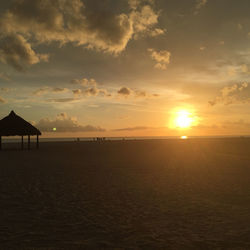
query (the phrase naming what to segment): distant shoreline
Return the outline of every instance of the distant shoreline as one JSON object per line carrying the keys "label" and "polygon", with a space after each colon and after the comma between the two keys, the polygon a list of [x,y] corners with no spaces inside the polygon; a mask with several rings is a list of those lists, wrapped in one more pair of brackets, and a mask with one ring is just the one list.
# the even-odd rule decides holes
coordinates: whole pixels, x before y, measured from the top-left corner
{"label": "distant shoreline", "polygon": [[[175,136],[163,137],[157,137],[159,136],[153,137],[79,137],[57,138],[40,138],[40,143],[72,143],[93,142],[98,143],[113,142],[134,141],[181,141],[200,140],[227,139],[250,139],[250,138],[249,134],[245,136],[191,136],[184,139],[180,137]],[[20,137],[17,136],[13,138],[3,137],[2,142],[4,144],[19,144],[21,140]],[[35,137],[31,137],[31,142],[32,144],[36,142],[36,138]],[[24,143],[26,144],[27,139],[28,138],[24,137]]]}
{"label": "distant shoreline", "polygon": [[[102,141],[114,141],[135,140],[179,140],[183,139],[179,136],[154,136],[136,137],[79,137],[75,136],[77,137],[57,137],[51,138],[53,137],[40,138],[40,142],[76,142],[78,139],[78,142],[91,141],[97,141],[97,138],[100,138],[104,140]],[[222,138],[220,139],[227,138],[250,138],[250,135],[222,135],[220,136],[189,136],[185,139],[217,139]],[[3,143],[16,143],[20,141],[19,135],[15,137],[3,137]],[[36,139],[35,137],[31,137],[31,141],[35,141]]]}

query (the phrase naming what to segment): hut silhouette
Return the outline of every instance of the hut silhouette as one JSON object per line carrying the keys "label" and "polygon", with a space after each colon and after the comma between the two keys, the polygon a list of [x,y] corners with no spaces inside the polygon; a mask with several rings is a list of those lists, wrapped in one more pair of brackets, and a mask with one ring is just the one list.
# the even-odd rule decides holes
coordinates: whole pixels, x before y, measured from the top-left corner
{"label": "hut silhouette", "polygon": [[34,136],[34,134],[37,138],[36,143],[36,147],[39,148],[39,135],[41,135],[41,132],[36,128],[32,125],[19,116],[14,113],[16,112],[12,111],[11,111],[9,115],[0,120],[0,151],[2,148],[2,137],[5,136],[21,136],[21,147],[23,150],[24,146],[23,136],[28,136],[28,149],[30,149],[30,136]]}

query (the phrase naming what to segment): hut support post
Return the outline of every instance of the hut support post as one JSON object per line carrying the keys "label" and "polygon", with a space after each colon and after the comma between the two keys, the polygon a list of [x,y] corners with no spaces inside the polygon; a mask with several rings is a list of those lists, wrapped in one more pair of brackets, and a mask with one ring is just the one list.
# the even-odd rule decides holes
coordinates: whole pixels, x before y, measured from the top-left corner
{"label": "hut support post", "polygon": [[2,136],[0,136],[0,150],[2,150]]}
{"label": "hut support post", "polygon": [[30,135],[28,135],[28,149],[30,149]]}
{"label": "hut support post", "polygon": [[37,135],[37,139],[36,148],[39,149],[39,135]]}
{"label": "hut support post", "polygon": [[21,136],[21,148],[23,151],[24,147],[24,143],[23,136]]}

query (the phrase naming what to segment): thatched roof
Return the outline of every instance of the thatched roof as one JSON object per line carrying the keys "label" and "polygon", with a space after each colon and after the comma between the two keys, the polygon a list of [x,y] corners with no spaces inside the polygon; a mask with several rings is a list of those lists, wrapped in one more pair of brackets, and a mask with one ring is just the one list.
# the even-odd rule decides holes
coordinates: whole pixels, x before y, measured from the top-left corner
{"label": "thatched roof", "polygon": [[35,135],[41,135],[41,132],[32,125],[19,116],[14,113],[14,111],[11,111],[10,114],[1,120],[0,121],[0,136],[14,136]]}

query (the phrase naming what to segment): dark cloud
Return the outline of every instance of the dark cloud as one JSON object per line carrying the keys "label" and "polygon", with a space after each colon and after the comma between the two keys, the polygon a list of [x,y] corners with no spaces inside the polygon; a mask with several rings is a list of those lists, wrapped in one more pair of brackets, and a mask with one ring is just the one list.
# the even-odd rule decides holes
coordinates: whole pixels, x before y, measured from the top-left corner
{"label": "dark cloud", "polygon": [[116,92],[121,96],[127,97],[131,96],[137,98],[146,98],[157,97],[160,95],[156,94],[151,94],[145,91],[141,90],[131,89],[127,87],[123,87],[121,88]]}
{"label": "dark cloud", "polygon": [[[153,28],[158,22],[159,13],[156,12],[151,5],[152,1],[138,5],[126,13],[116,13],[102,9],[96,8],[100,3],[98,0],[92,9],[90,4],[85,5],[81,0],[24,0],[14,0],[10,8],[4,13],[0,19],[1,38],[3,39],[1,60],[10,64],[18,70],[23,69],[23,64],[31,65],[48,59],[48,55],[39,55],[32,49],[30,44],[23,36],[27,39],[35,39],[36,43],[48,43],[54,41],[64,44],[70,42],[77,46],[83,45],[88,48],[99,50],[116,54],[124,50],[130,40],[137,37],[141,34],[152,36],[163,34],[165,32],[159,28]],[[7,52],[12,47],[11,54]],[[7,43],[11,43],[10,47]]]}
{"label": "dark cloud", "polygon": [[[114,94],[110,93],[107,89],[101,88],[99,88],[98,84],[95,79],[91,79],[89,80],[85,78],[81,79],[75,79],[71,81],[71,84],[81,86],[81,88],[75,89],[72,90],[72,92],[76,98],[85,97],[97,96],[110,97],[115,96]],[[155,94],[150,94],[145,91],[139,90],[133,90],[127,87],[122,87],[117,91],[117,95],[126,97],[131,96],[141,98],[145,98],[156,97],[159,95]]]}
{"label": "dark cloud", "polygon": [[127,96],[129,96],[130,95],[132,91],[130,91],[132,90],[126,87],[123,87],[121,88],[116,92],[120,95]]}
{"label": "dark cloud", "polygon": [[16,34],[12,34],[7,36],[0,40],[0,59],[3,63],[8,64],[15,68],[16,70],[21,71],[25,70],[28,66],[39,63],[41,61],[48,61],[48,55],[44,54],[39,54],[34,51],[31,46],[26,40],[23,36]]}
{"label": "dark cloud", "polygon": [[52,131],[59,132],[101,132],[106,130],[102,128],[97,126],[88,125],[84,126],[80,125],[76,118],[70,117],[65,113],[59,113],[54,119],[44,118],[40,120],[37,124],[35,124],[41,131],[46,132],[54,132]]}

